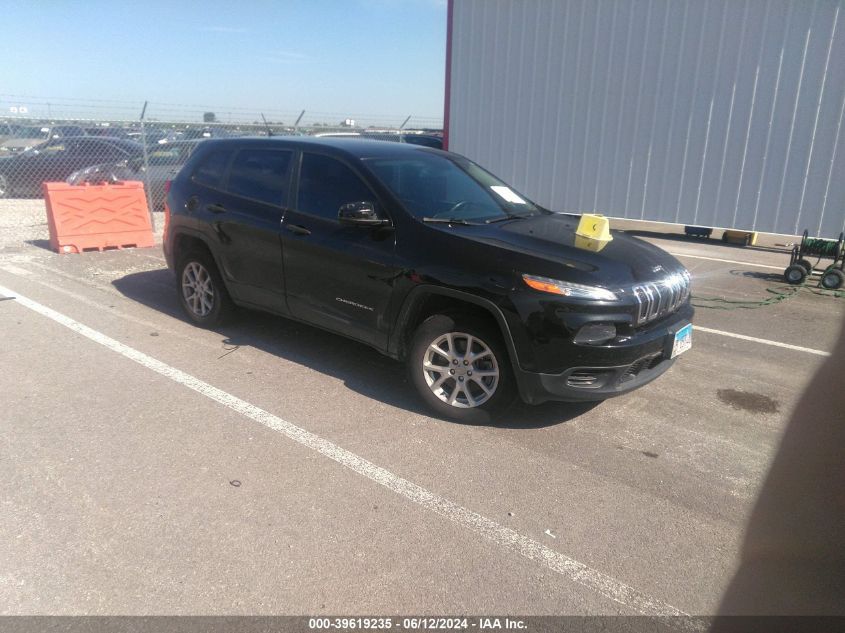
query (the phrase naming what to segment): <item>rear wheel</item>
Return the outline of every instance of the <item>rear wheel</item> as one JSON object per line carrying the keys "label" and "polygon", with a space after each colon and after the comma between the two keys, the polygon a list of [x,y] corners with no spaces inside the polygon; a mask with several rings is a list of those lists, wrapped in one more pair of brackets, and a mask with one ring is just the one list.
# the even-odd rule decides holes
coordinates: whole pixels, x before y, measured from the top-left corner
{"label": "rear wheel", "polygon": [[423,322],[414,334],[408,357],[408,369],[411,381],[428,407],[440,415],[463,422],[488,423],[493,412],[506,408],[513,400],[513,377],[508,357],[498,332],[485,322],[467,315],[435,315]]}
{"label": "rear wheel", "polygon": [[8,179],[4,174],[0,174],[0,198],[6,198],[10,196],[9,186]]}
{"label": "rear wheel", "polygon": [[224,324],[235,309],[212,257],[208,252],[197,250],[187,253],[179,258],[177,282],[177,291],[181,306],[191,321],[200,327],[209,328]]}
{"label": "rear wheel", "polygon": [[784,278],[787,283],[794,285],[800,285],[806,280],[808,273],[804,267],[798,264],[793,264],[786,268],[784,272]]}

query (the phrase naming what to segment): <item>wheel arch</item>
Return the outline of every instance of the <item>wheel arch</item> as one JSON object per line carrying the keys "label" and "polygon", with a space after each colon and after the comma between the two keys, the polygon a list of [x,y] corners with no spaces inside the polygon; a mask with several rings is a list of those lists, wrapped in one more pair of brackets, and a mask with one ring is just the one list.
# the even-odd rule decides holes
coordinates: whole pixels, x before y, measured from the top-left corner
{"label": "wheel arch", "polygon": [[172,264],[174,271],[178,274],[178,264],[182,254],[194,250],[202,250],[208,253],[212,258],[218,270],[225,281],[225,277],[224,272],[217,257],[205,237],[198,233],[187,229],[182,228],[176,230],[173,234],[170,247],[172,255]]}
{"label": "wheel arch", "polygon": [[410,341],[416,328],[427,318],[435,314],[446,314],[460,312],[469,313],[490,322],[500,334],[507,350],[511,366],[517,375],[519,367],[517,353],[510,328],[501,309],[488,299],[453,289],[426,285],[414,287],[404,301],[389,339],[387,352],[391,357],[401,360],[406,358]]}

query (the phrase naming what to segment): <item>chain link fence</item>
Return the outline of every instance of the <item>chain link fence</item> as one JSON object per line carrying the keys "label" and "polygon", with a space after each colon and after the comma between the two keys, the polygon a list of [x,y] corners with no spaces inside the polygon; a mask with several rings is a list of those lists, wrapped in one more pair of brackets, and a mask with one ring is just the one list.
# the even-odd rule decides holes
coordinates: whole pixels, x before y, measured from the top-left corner
{"label": "chain link fence", "polygon": [[138,180],[144,182],[150,210],[163,210],[166,182],[174,177],[198,144],[209,138],[278,136],[291,135],[361,137],[385,141],[414,143],[435,147],[442,146],[442,119],[431,117],[372,115],[351,116],[336,113],[297,111],[257,111],[170,104],[35,99],[0,95],[0,209],[16,205],[31,206],[32,201],[42,198],[42,183],[61,181],[77,184]]}

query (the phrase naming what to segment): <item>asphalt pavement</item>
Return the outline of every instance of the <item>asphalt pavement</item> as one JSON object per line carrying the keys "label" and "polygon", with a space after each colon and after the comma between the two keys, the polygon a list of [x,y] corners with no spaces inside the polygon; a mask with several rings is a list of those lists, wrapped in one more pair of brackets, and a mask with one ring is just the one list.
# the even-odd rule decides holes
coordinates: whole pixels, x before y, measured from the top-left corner
{"label": "asphalt pavement", "polygon": [[[216,331],[197,330],[182,318],[160,248],[57,255],[47,248],[42,206],[35,202],[0,209],[0,295],[12,298],[0,301],[0,394],[0,614],[481,614],[712,614],[732,574],[748,513],[798,397],[831,348],[845,313],[845,300],[804,291],[781,303],[756,309],[697,309],[693,346],[668,373],[641,390],[597,405],[515,405],[489,426],[462,425],[429,417],[404,377],[403,366],[358,343],[281,318],[245,311],[234,324]],[[687,239],[657,227],[640,234],[677,256],[692,271],[694,296],[754,301],[770,297],[789,258],[775,238],[755,249]]]}

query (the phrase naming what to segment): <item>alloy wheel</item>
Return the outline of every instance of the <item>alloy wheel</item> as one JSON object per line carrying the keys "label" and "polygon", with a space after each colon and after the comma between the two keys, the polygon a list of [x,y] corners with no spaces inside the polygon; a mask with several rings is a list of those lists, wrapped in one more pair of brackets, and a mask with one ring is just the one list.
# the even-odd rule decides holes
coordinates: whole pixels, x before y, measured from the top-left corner
{"label": "alloy wheel", "polygon": [[423,357],[422,369],[426,383],[437,398],[451,406],[459,408],[473,408],[484,404],[495,394],[500,378],[499,368],[495,355],[489,346],[478,337],[463,332],[450,332],[440,336],[429,345]]}
{"label": "alloy wheel", "polygon": [[182,294],[186,304],[193,314],[199,317],[207,317],[212,311],[214,304],[214,291],[213,282],[207,269],[200,263],[193,261],[184,266],[182,277]]}

